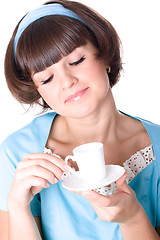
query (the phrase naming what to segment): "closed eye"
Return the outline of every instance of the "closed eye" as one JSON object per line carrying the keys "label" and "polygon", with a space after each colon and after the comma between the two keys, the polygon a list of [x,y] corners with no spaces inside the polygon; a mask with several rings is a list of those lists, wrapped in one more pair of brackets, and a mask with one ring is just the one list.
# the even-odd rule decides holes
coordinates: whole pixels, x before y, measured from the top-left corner
{"label": "closed eye", "polygon": [[42,85],[43,83],[43,85],[48,83],[53,79],[53,75],[52,74],[49,78],[44,81],[43,81]]}
{"label": "closed eye", "polygon": [[84,61],[85,59],[84,55],[83,57],[79,59],[79,60],[72,63],[69,63],[70,66],[75,66]]}

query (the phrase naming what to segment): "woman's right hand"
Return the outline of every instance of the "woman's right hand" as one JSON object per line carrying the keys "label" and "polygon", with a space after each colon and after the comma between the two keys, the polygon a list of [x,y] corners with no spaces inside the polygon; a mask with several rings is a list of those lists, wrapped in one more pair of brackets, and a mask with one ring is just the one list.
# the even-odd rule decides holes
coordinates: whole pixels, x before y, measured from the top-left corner
{"label": "woman's right hand", "polygon": [[38,193],[44,188],[48,188],[49,186],[49,181],[52,185],[53,184],[57,183],[58,180],[63,180],[63,173],[64,171],[68,171],[68,167],[66,163],[63,160],[56,157],[50,154],[44,153],[35,153],[31,154],[28,154],[24,155],[23,159],[17,164],[17,168],[15,174],[11,187],[8,199],[8,208],[17,209],[15,208],[22,209],[28,209],[31,201],[33,199],[34,195]]}

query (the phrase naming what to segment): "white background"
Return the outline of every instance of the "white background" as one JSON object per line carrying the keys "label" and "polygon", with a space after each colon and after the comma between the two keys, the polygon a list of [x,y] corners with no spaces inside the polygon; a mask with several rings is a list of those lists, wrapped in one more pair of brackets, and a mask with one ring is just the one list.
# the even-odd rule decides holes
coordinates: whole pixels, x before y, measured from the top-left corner
{"label": "white background", "polygon": [[[81,0],[79,1],[92,7],[110,21],[117,31],[121,39],[123,46],[123,55],[124,71],[119,83],[112,89],[116,100],[117,108],[129,114],[141,117],[160,124],[160,110],[159,106],[160,100],[160,83],[159,85],[160,77],[159,71],[160,67],[160,7],[159,0],[136,0],[132,1],[124,0]],[[12,97],[6,85],[3,68],[4,57],[6,48],[12,33],[16,25],[21,18],[25,14],[30,10],[41,5],[46,1],[38,0],[26,0],[28,1],[17,0],[13,1],[2,1],[0,8],[0,75],[0,142],[9,134],[23,126],[34,118],[39,109],[35,109],[26,113],[24,108]]]}

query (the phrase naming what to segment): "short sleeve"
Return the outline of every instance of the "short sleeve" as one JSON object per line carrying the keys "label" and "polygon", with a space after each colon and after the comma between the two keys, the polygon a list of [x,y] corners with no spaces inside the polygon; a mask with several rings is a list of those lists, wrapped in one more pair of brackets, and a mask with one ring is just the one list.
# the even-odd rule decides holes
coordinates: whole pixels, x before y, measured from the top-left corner
{"label": "short sleeve", "polygon": [[[17,148],[16,150],[14,145],[14,151],[13,150],[13,146],[14,144],[9,140],[11,139],[6,139],[0,146],[0,210],[4,211],[8,211],[7,206],[7,202],[10,189],[15,173],[17,163],[22,159],[22,154],[18,154],[20,153]],[[38,193],[34,198],[31,203],[31,210],[33,215],[36,216],[40,216],[40,199]]]}
{"label": "short sleeve", "polygon": [[7,150],[6,148],[5,150],[5,143],[3,143],[0,147],[0,210],[7,211],[7,201],[9,192],[14,175],[15,171],[15,162],[11,159],[13,159],[12,157]]}
{"label": "short sleeve", "polygon": [[[46,144],[51,126],[53,120],[56,115],[54,112],[50,112],[37,117],[33,121],[17,131],[13,133],[4,140],[0,147],[0,210],[7,211],[7,201],[10,189],[15,173],[18,162],[22,160],[24,154],[29,153],[34,153],[43,152],[44,148]],[[41,203],[40,202],[40,194],[37,194],[34,198],[31,203],[31,209],[32,213],[36,216],[40,216]]]}

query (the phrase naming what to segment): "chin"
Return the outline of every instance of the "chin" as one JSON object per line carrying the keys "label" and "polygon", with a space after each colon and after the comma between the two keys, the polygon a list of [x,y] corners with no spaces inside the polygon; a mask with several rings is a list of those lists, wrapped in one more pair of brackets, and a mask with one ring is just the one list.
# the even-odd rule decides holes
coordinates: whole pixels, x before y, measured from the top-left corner
{"label": "chin", "polygon": [[78,106],[76,110],[73,110],[69,113],[68,111],[68,117],[79,119],[85,118],[90,116],[91,115],[95,112],[95,108],[94,110],[93,106],[88,107],[86,106],[84,107],[78,108]]}

